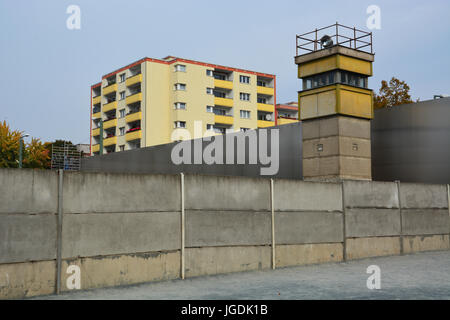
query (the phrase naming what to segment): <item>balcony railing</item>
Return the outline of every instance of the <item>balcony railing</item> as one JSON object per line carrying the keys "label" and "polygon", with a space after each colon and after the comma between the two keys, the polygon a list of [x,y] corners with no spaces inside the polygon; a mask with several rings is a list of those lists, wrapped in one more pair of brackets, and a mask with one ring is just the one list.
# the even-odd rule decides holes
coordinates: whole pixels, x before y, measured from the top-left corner
{"label": "balcony railing", "polygon": [[117,84],[115,83],[113,84],[112,84],[108,86],[103,88],[103,95],[107,95],[116,91],[117,91]]}
{"label": "balcony railing", "polygon": [[222,88],[230,90],[234,89],[233,88],[233,83],[232,81],[224,80],[215,79],[214,82],[214,86],[217,88]]}
{"label": "balcony railing", "polygon": [[128,113],[130,114],[126,115],[126,121],[127,123],[136,121],[141,120],[142,120],[142,112],[138,111],[140,112]]}
{"label": "balcony railing", "polygon": [[136,130],[130,131],[133,129],[128,130],[126,134],[126,141],[130,141],[137,140],[142,138],[142,132],[141,128],[133,128]]}
{"label": "balcony railing", "polygon": [[274,105],[259,103],[257,105],[257,110],[259,111],[270,112],[274,112]]}
{"label": "balcony railing", "polygon": [[142,101],[142,92],[138,92],[130,95],[126,97],[126,104],[129,105],[137,102]]}
{"label": "balcony railing", "polygon": [[261,94],[269,96],[273,96],[274,94],[274,88],[269,87],[257,86],[257,94]]}
{"label": "balcony railing", "polygon": [[224,115],[215,115],[214,118],[215,123],[230,125],[232,125],[234,122],[234,118],[232,116]]}
{"label": "balcony railing", "polygon": [[126,79],[126,86],[128,87],[134,85],[134,84],[142,82],[142,78],[143,78],[141,73],[134,75]]}
{"label": "balcony railing", "polygon": [[117,109],[117,101],[113,101],[104,105],[103,106],[103,112],[107,112],[112,110]]}
{"label": "balcony railing", "polygon": [[216,97],[214,99],[214,104],[220,106],[233,107],[233,99],[228,98]]}

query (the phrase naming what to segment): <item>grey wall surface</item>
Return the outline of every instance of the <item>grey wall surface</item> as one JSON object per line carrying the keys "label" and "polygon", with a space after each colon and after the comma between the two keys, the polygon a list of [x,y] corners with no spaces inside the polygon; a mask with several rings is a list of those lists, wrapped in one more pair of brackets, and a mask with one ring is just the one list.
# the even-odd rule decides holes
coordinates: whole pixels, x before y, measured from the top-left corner
{"label": "grey wall surface", "polygon": [[433,100],[399,106],[389,109],[375,110],[375,117],[372,123],[372,168],[374,180],[431,183],[450,183],[450,97]]}
{"label": "grey wall surface", "polygon": [[[172,150],[176,143],[162,145],[86,158],[82,158],[82,170],[90,172],[133,173],[152,173],[171,174],[185,172],[183,173],[218,175],[237,176],[265,177],[261,175],[261,168],[266,168],[270,165],[262,165],[258,158],[258,164],[249,164],[249,143],[247,139],[245,150],[245,164],[237,164],[237,141],[234,145],[234,164],[184,164],[176,165],[172,162],[171,155]],[[269,151],[273,149],[271,142],[271,129],[275,129],[279,130],[279,170],[277,174],[270,176],[270,178],[281,178],[302,179],[301,153],[302,135],[301,126],[297,123],[274,127],[268,130],[267,146]],[[191,140],[190,144],[192,152],[191,159],[191,163],[194,163],[195,140]],[[224,138],[222,142],[224,148],[223,163],[226,163],[225,155],[227,152],[226,140]],[[204,150],[206,146],[215,141],[216,137],[213,137],[211,141],[204,140],[202,149]],[[230,134],[234,137],[244,136],[244,132]],[[256,132],[259,137],[261,129],[256,129]]]}
{"label": "grey wall surface", "polygon": [[[287,179],[274,179],[272,190],[271,180],[259,178],[186,174],[184,178],[185,236],[186,275],[190,276],[269,268],[272,260],[273,248],[278,254],[276,260],[283,266],[341,259],[343,252],[349,254],[349,259],[402,253],[400,242],[407,248],[407,252],[448,249],[450,225],[447,185],[407,183],[347,181],[343,183],[324,183]],[[141,255],[142,266],[159,261],[163,276],[170,264],[170,277],[177,277],[182,233],[182,175],[64,172],[63,180],[62,258],[65,262],[90,258],[83,269],[84,275],[99,287],[108,282],[100,277],[104,267],[120,280],[112,283],[126,284],[132,280],[120,278],[129,266],[139,275],[140,265],[131,265],[134,260],[128,256]],[[21,169],[0,169],[0,269],[16,270],[10,266],[15,263],[55,261],[57,242],[58,175],[52,171]],[[20,284],[21,292],[27,292],[30,282]],[[13,277],[20,282],[25,276],[19,273]],[[274,238],[272,238],[272,209],[274,213]],[[146,258],[151,256],[155,258],[152,263]]]}
{"label": "grey wall surface", "polygon": [[[375,117],[372,123],[372,176],[374,181],[395,181],[429,183],[450,183],[450,103],[450,98],[445,98],[400,106],[391,109],[375,110]],[[82,159],[82,170],[98,172],[117,172],[154,173],[172,174],[181,172],[203,174],[261,177],[260,165],[173,165],[170,156],[173,144],[158,146],[100,156],[86,158]],[[271,178],[302,179],[302,136],[301,123],[296,123],[275,127],[279,129],[280,153],[280,163],[279,172]],[[205,141],[204,146],[210,143]]]}

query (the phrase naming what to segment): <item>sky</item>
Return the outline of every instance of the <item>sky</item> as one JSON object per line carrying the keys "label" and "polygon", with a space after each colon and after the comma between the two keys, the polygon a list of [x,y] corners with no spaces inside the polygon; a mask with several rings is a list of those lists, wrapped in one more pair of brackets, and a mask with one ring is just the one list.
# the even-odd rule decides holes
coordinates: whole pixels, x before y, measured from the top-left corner
{"label": "sky", "polygon": [[[144,57],[161,58],[169,55],[277,75],[277,103],[295,101],[300,87],[295,62],[295,36],[336,22],[372,32],[375,52],[374,75],[369,81],[369,87],[378,92],[381,80],[387,80],[394,76],[409,83],[413,99],[429,100],[436,94],[450,94],[450,0],[415,1],[347,0],[336,1],[264,0],[189,0],[154,1],[134,0],[0,0],[0,69],[3,75],[0,79],[0,121],[6,120],[12,129],[23,131],[43,141],[70,140],[74,143],[89,143],[90,117],[90,86],[100,81],[101,76]],[[70,15],[66,11],[69,5],[79,5],[81,12],[81,29],[67,29],[66,22]],[[380,9],[381,25],[379,30],[368,30],[366,22],[370,15],[366,12],[369,5],[377,5]]]}

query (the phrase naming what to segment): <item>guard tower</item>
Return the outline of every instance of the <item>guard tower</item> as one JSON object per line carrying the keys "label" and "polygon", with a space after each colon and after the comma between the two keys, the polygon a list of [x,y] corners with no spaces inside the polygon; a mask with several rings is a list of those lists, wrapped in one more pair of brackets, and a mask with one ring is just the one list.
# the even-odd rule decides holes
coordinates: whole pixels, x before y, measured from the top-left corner
{"label": "guard tower", "polygon": [[370,122],[373,117],[373,92],[368,87],[368,77],[372,76],[372,65],[374,58],[371,33],[337,24],[296,36],[297,47],[295,62],[298,66],[298,76],[302,81],[302,90],[298,92],[299,106],[299,117],[302,122],[303,164],[303,175],[305,180],[316,181],[371,180],[371,149]]}

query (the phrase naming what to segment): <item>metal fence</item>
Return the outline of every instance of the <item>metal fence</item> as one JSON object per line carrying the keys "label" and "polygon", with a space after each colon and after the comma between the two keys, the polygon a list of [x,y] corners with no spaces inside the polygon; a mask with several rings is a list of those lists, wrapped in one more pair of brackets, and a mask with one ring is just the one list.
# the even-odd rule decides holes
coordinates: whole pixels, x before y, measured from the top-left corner
{"label": "metal fence", "polygon": [[77,149],[76,145],[66,144],[62,146],[52,146],[51,169],[60,169],[68,171],[79,171],[81,167],[81,152]]}

